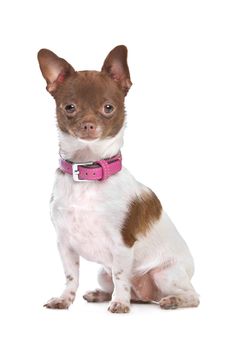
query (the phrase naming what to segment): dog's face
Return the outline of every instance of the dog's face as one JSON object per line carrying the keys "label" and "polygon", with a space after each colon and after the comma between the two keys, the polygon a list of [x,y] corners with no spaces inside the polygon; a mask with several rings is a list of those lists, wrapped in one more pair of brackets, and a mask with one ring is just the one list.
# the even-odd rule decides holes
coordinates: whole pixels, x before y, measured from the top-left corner
{"label": "dog's face", "polygon": [[94,71],[82,71],[76,72],[70,64],[47,49],[43,49],[39,51],[38,56],[40,67],[43,75],[47,83],[47,90],[54,96],[56,103],[58,127],[64,132],[69,134],[77,138],[87,141],[112,137],[116,135],[122,127],[124,122],[124,98],[128,91],[131,85],[130,76],[127,61],[127,50],[125,46],[117,46],[108,55],[100,72]]}

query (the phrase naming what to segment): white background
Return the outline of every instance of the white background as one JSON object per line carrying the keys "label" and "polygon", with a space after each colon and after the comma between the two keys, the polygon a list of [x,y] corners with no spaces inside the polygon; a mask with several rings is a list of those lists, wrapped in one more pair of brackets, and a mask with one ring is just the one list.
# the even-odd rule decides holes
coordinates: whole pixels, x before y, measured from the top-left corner
{"label": "white background", "polygon": [[[179,1],[102,1],[58,1],[10,1],[0,2],[1,49],[0,53],[1,67],[0,79],[1,95],[0,173],[1,227],[0,243],[1,275],[1,349],[117,349],[121,348],[178,349],[232,349],[232,243],[232,203],[233,193],[232,140],[233,52],[232,48],[233,24],[232,1]],[[107,305],[86,304],[81,297],[85,290],[96,287],[96,265],[82,261],[81,272],[81,284],[77,299],[69,311],[55,311],[43,309],[42,305],[51,297],[60,294],[64,282],[63,273],[56,247],[56,238],[49,216],[49,201],[57,159],[57,137],[55,123],[54,101],[45,90],[45,83],[39,71],[36,55],[39,48],[46,47],[65,58],[77,69],[100,69],[106,54],[117,44],[126,44],[129,50],[129,63],[133,85],[127,98],[128,124],[123,152],[124,163],[140,181],[153,188],[190,247],[196,263],[196,272],[193,282],[201,297],[201,306],[196,309],[164,311],[155,306],[133,305],[130,315],[113,315],[106,311]]]}

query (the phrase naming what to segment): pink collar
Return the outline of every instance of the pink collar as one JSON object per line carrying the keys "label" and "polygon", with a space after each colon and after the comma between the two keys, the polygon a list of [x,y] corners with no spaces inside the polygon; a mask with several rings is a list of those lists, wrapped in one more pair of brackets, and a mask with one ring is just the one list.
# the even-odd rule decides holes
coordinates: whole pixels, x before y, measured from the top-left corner
{"label": "pink collar", "polygon": [[69,174],[73,176],[74,181],[89,181],[96,180],[103,181],[112,175],[116,174],[118,172],[122,169],[122,161],[121,152],[115,156],[111,158],[101,160],[93,162],[84,162],[74,163],[68,160],[60,158],[60,169],[65,173]]}

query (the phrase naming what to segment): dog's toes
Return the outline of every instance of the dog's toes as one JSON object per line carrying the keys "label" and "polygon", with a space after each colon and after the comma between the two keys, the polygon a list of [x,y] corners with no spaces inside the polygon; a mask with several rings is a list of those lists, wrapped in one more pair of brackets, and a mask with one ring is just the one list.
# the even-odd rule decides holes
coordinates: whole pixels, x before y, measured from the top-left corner
{"label": "dog's toes", "polygon": [[67,300],[63,298],[53,298],[51,299],[45,304],[43,306],[50,309],[68,309],[70,305],[70,302]]}
{"label": "dog's toes", "polygon": [[169,297],[165,297],[160,300],[159,304],[161,308],[166,309],[175,309],[179,307],[181,303],[181,301],[179,297],[173,296],[167,296]]}
{"label": "dog's toes", "polygon": [[113,313],[127,313],[131,310],[130,309],[129,305],[121,303],[122,302],[111,302],[108,308],[108,312],[109,311]]}
{"label": "dog's toes", "polygon": [[89,302],[103,302],[111,300],[111,294],[98,289],[97,290],[88,292],[84,295],[83,296],[84,299]]}

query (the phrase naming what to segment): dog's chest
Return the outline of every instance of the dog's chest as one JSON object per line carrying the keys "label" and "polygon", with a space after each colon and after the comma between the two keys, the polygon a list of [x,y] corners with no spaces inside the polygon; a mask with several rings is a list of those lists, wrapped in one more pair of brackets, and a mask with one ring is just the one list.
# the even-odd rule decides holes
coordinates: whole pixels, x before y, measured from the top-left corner
{"label": "dog's chest", "polygon": [[80,255],[89,260],[103,264],[107,266],[111,265],[113,251],[118,243],[121,239],[118,229],[124,216],[124,212],[119,204],[117,199],[114,199],[113,191],[109,188],[98,183],[74,183],[72,179],[69,175],[64,175],[58,174],[53,193],[53,200],[51,204],[51,215],[59,236],[59,240],[65,241],[65,244],[69,244],[71,248],[76,250]]}

